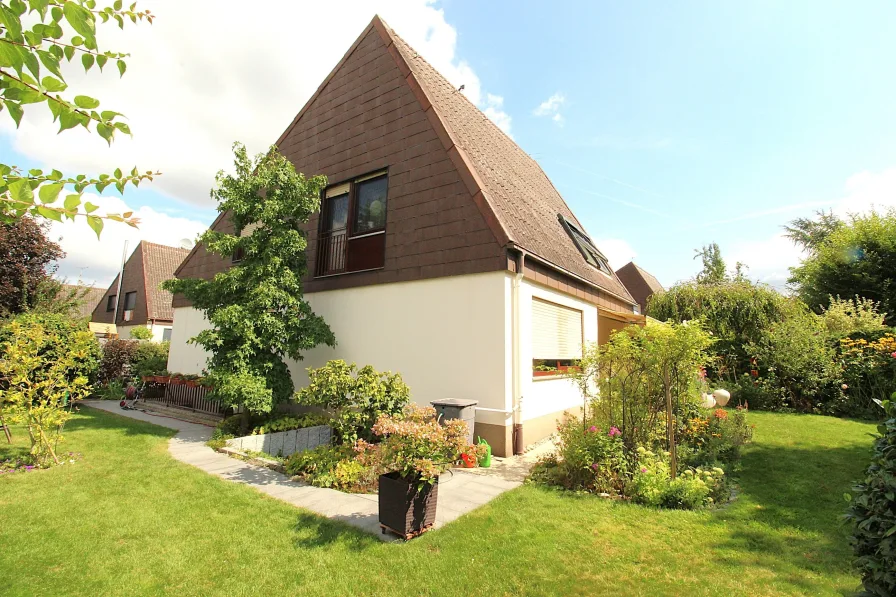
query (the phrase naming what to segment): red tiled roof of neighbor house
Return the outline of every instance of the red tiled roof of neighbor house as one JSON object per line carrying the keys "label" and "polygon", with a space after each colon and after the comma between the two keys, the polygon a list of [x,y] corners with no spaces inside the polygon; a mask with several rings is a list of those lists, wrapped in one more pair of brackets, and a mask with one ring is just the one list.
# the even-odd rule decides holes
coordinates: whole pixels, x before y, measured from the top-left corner
{"label": "red tiled roof of neighbor house", "polygon": [[[113,323],[133,325],[143,324],[153,321],[173,321],[172,293],[159,288],[162,282],[174,277],[174,273],[189,252],[185,249],[141,241],[125,263],[123,282],[120,295],[118,295],[118,275],[104,293],[103,298],[93,311],[92,321],[103,323],[112,323],[114,310],[107,310],[107,297],[114,295],[119,306],[118,321]],[[125,323],[122,317],[124,297],[130,292],[136,292],[136,303],[132,319]]]}
{"label": "red tiled roof of neighbor house", "polygon": [[79,296],[83,292],[84,294],[78,307],[77,312],[77,317],[90,317],[97,305],[106,293],[106,288],[90,287],[79,284],[63,284],[64,291],[73,291],[77,292]]}
{"label": "red tiled roof of neighbor house", "polygon": [[174,272],[189,253],[188,249],[174,247],[142,241],[141,245],[144,252],[144,274],[146,283],[148,315],[149,319],[155,319],[172,320],[174,315],[172,305],[172,294],[160,287],[161,283],[174,277]]}
{"label": "red tiled roof of neighbor house", "polygon": [[491,212],[500,226],[493,226],[499,241],[511,241],[514,245],[607,291],[627,299],[632,299],[624,285],[613,275],[606,275],[588,264],[558,219],[559,214],[583,227],[536,161],[523,151],[518,145],[379,18],[375,16],[373,24],[386,34],[410,71],[408,82],[413,86],[416,82],[421,89],[418,96],[422,103],[431,103],[433,113],[429,120],[438,119],[447,134],[442,140],[460,170],[468,170],[472,179],[467,185],[479,188],[481,207],[487,220]]}
{"label": "red tiled roof of neighbor house", "polygon": [[616,275],[626,286],[631,294],[637,301],[641,305],[642,311],[646,309],[647,298],[655,293],[665,290],[660,282],[651,274],[637,265],[633,261],[616,270]]}

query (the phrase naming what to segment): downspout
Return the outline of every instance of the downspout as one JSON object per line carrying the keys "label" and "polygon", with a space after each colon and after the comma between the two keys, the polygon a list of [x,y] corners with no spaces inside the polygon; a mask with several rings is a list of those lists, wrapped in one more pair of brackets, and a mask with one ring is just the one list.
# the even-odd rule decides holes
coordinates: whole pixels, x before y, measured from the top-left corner
{"label": "downspout", "polygon": [[512,416],[513,420],[512,439],[512,453],[515,455],[524,453],[524,447],[522,417],[522,367],[520,361],[520,290],[526,253],[520,251],[516,257],[516,271],[512,281],[511,291],[512,325]]}

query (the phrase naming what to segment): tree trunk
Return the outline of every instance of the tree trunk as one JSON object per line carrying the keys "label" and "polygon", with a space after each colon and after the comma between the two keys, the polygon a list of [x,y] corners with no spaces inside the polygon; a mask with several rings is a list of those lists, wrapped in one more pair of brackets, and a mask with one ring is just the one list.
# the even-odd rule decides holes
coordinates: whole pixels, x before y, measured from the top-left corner
{"label": "tree trunk", "polygon": [[674,424],[673,419],[671,378],[668,364],[663,368],[663,379],[666,409],[667,438],[670,454],[670,468],[671,476],[674,480],[677,475],[677,452],[675,442]]}

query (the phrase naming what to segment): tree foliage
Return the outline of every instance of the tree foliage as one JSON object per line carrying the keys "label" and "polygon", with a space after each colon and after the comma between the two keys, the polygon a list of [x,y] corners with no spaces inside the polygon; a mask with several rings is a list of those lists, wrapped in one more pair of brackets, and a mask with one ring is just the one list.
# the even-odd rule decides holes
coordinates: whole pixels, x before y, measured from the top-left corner
{"label": "tree foliage", "polygon": [[209,321],[210,327],[191,339],[211,353],[207,368],[215,396],[228,405],[241,406],[252,412],[270,412],[276,403],[292,398],[294,386],[284,359],[301,360],[303,352],[322,343],[335,347],[335,337],[325,321],[313,312],[303,295],[302,277],[307,273],[306,254],[307,238],[302,226],[319,207],[321,192],[327,181],[323,176],[304,178],[274,147],[251,160],[242,144],[235,144],[235,175],[219,172],[212,196],[219,201],[218,210],[231,219],[237,235],[208,230],[199,239],[208,251],[228,259],[238,250],[243,254],[242,261],[211,279],[175,279],[163,283],[166,290],[184,295]]}
{"label": "tree foliage", "polygon": [[50,279],[54,262],[66,256],[60,246],[47,237],[47,226],[39,223],[32,218],[27,216],[8,223],[0,223],[0,253],[4,257],[0,261],[0,313],[13,315],[21,313],[35,306],[42,293],[46,292],[45,284]]}
{"label": "tree foliage", "polygon": [[712,243],[705,246],[700,250],[695,250],[695,259],[700,258],[702,262],[702,270],[697,274],[696,278],[697,284],[721,284],[727,280],[726,265],[721,253],[720,249],[717,243]]}
{"label": "tree foliage", "polygon": [[874,212],[864,215],[852,215],[845,221],[839,223],[830,215],[821,215],[817,221],[808,223],[797,220],[790,225],[797,230],[821,228],[825,231],[812,237],[807,231],[808,241],[795,234],[791,235],[808,251],[808,255],[799,266],[792,268],[790,281],[799,297],[817,313],[829,305],[832,297],[859,297],[872,300],[879,305],[880,311],[887,313],[887,323],[892,325],[896,320],[896,210],[891,209],[882,213]]}
{"label": "tree foliage", "polygon": [[770,287],[745,281],[703,285],[692,282],[679,284],[650,298],[647,309],[650,316],[661,321],[681,322],[700,319],[715,338],[713,351],[720,359],[711,365],[710,372],[713,376],[732,379],[749,368],[750,354],[746,347],[761,340],[766,332],[773,324],[783,321],[789,312],[795,308],[793,302]]}
{"label": "tree foliage", "polygon": [[[100,109],[100,100],[84,95],[72,95],[62,71],[65,62],[77,62],[86,72],[95,66],[102,71],[107,64],[113,63],[120,77],[126,72],[126,54],[100,49],[96,37],[96,23],[112,22],[123,28],[126,20],[152,22],[154,17],[149,10],[137,11],[135,3],[124,9],[122,0],[115,0],[112,6],[98,8],[94,0],[1,0],[0,9],[0,110],[5,109],[18,128],[27,106],[44,105],[60,127],[59,132],[80,126],[95,132],[110,144],[117,133],[132,134],[119,111]],[[110,185],[123,192],[128,183],[136,186],[143,180],[151,180],[158,172],[116,169],[113,174],[101,174],[93,179],[82,174],[67,178],[60,170],[23,169],[12,165],[0,164],[0,221],[10,222],[27,214],[62,222],[65,217],[74,220],[81,212],[83,191],[92,186],[100,193]],[[84,201],[83,207],[88,225],[99,235],[105,219],[122,222],[136,227],[138,221],[132,213],[96,215],[98,206]]]}

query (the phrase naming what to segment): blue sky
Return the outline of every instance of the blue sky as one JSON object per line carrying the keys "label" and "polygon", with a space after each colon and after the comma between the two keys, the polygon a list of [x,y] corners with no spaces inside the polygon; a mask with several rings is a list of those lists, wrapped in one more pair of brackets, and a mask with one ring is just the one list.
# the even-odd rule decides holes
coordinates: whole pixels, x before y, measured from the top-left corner
{"label": "blue sky", "polygon": [[[780,286],[799,255],[779,238],[782,224],[826,206],[842,212],[872,201],[886,203],[896,195],[896,84],[892,75],[896,38],[892,33],[896,4],[889,2],[835,3],[823,2],[677,3],[559,2],[537,5],[449,0],[410,9],[385,2],[361,3],[358,14],[326,51],[284,54],[287,50],[258,41],[244,77],[211,92],[209,82],[188,75],[171,84],[174,97],[199,106],[183,137],[155,145],[143,139],[156,153],[134,153],[115,144],[105,161],[138,157],[171,172],[168,184],[126,194],[127,205],[169,215],[184,226],[156,225],[169,231],[162,243],[207,225],[216,215],[207,195],[212,165],[190,165],[194,155],[215,154],[214,169],[225,166],[231,139],[245,139],[256,152],[273,141],[376,10],[438,68],[443,62],[452,81],[479,83],[479,106],[497,105],[515,140],[539,162],[596,241],[620,266],[630,257],[668,284],[695,274],[694,248],[716,240],[729,260],[743,259],[754,276]],[[151,88],[160,71],[132,69],[133,63],[159,65],[156,53],[140,53],[143,42],[177,49],[181,6],[161,0],[157,24],[146,38],[116,38],[119,44],[136,43],[127,77],[114,85]],[[30,144],[28,128],[13,135],[6,127],[0,137],[0,161],[24,164],[62,162],[73,171],[93,165],[47,149],[57,138]],[[239,105],[248,87],[263,89],[233,119],[202,122],[202,110],[218,104]],[[336,1],[324,7],[289,7],[296,17],[312,20],[351,12]],[[155,124],[125,92],[114,96],[151,136]],[[110,274],[108,265],[93,264],[85,254],[67,264],[68,276],[92,266],[100,283]],[[238,26],[236,11],[221,11],[219,29]],[[190,51],[225,43],[224,36],[197,41]],[[213,74],[216,57],[211,51],[199,64]],[[271,27],[270,13],[256,15],[259,31]],[[103,252],[120,253],[117,236],[103,244]],[[182,55],[162,69],[164,73],[184,68]],[[291,77],[296,80],[280,94],[268,89]],[[283,62],[265,69],[256,66],[274,57]],[[161,105],[153,117],[166,115]]]}

